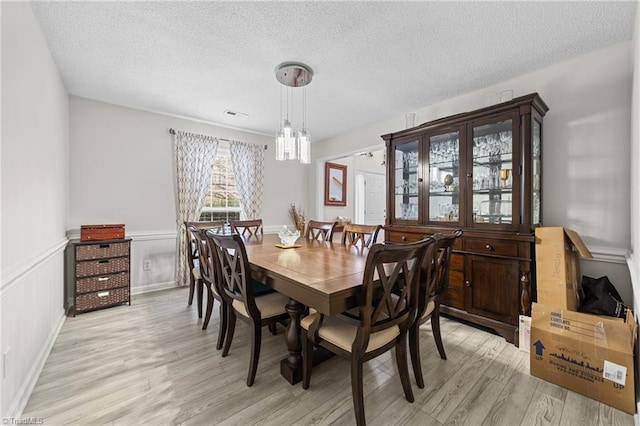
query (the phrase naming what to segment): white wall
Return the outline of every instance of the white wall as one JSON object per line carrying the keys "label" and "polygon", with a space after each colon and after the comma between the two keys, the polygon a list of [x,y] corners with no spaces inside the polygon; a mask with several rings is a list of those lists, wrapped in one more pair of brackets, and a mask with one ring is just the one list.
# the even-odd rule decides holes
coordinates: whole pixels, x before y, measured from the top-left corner
{"label": "white wall", "polygon": [[[626,42],[483,89],[416,110],[416,124],[447,116],[484,107],[488,94],[510,89],[518,96],[538,91],[550,109],[544,120],[543,173],[543,223],[547,226],[567,226],[578,231],[595,256],[597,260],[582,262],[583,274],[608,275],[628,304],[632,302],[632,293],[625,255],[630,246],[630,207],[628,195],[630,191],[630,167],[628,159],[630,151],[631,57],[631,42]],[[315,163],[350,153],[384,146],[380,135],[404,129],[406,111],[399,111],[397,116],[332,138],[315,145],[312,153]],[[310,184],[310,189],[318,187],[318,172]]]}
{"label": "white wall", "polygon": [[[169,128],[214,136],[222,139],[237,140],[268,146],[265,156],[265,177],[263,211],[265,231],[277,232],[284,224],[290,225],[288,214],[289,205],[294,202],[300,206],[307,206],[308,171],[310,166],[294,162],[276,162],[274,158],[273,138],[205,123],[113,105],[72,96],[70,100],[70,206],[68,229],[75,235],[80,225],[99,223],[125,223],[127,236],[133,237],[131,261],[132,293],[137,293],[174,286],[176,219],[173,162],[173,137],[168,133]],[[153,267],[150,271],[142,271],[142,261],[150,259]]]}
{"label": "white wall", "polygon": [[637,315],[640,308],[640,260],[638,250],[640,247],[640,120],[639,116],[640,112],[640,33],[640,13],[636,13],[633,49],[633,71],[631,129],[631,153],[630,157],[631,169],[631,186],[630,195],[631,205],[630,209],[631,217],[631,227],[630,231],[631,241],[631,252],[629,258],[629,265],[635,297],[634,304],[634,309]]}
{"label": "white wall", "polygon": [[2,49],[2,122],[1,173],[2,281],[0,286],[1,336],[1,352],[6,355],[7,376],[1,379],[1,394],[0,417],[17,417],[24,407],[64,318],[63,301],[63,252],[67,241],[65,237],[68,191],[68,96],[39,27],[34,18],[29,3],[1,2]]}
{"label": "white wall", "polygon": [[343,164],[347,166],[347,201],[346,206],[324,206],[324,190],[325,162],[321,161],[316,162],[318,170],[322,177],[321,188],[313,195],[317,200],[316,205],[320,210],[312,219],[324,221],[333,221],[339,216],[347,218],[353,221],[356,216],[355,211],[355,189],[356,185],[355,178],[357,172],[368,172],[372,173],[385,174],[385,166],[381,164],[384,159],[384,150],[379,150],[375,151],[365,151],[372,153],[372,156],[364,156],[358,153],[344,157],[331,159],[327,161],[338,164]]}

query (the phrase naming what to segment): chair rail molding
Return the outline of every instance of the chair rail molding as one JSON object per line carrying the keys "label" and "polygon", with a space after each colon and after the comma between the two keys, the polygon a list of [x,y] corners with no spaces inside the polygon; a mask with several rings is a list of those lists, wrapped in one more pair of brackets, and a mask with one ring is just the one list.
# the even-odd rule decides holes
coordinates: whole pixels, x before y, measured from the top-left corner
{"label": "chair rail molding", "polygon": [[4,295],[21,282],[24,277],[49,259],[53,256],[64,250],[68,242],[68,238],[64,238],[34,257],[23,262],[23,263],[12,268],[8,271],[2,271],[2,285],[0,288],[0,299],[4,297]]}
{"label": "chair rail molding", "polygon": [[580,260],[593,261],[597,261],[611,263],[623,264],[627,264],[627,260],[629,251],[628,249],[613,247],[607,247],[591,246],[587,248],[592,253],[593,257],[592,259],[585,258]]}

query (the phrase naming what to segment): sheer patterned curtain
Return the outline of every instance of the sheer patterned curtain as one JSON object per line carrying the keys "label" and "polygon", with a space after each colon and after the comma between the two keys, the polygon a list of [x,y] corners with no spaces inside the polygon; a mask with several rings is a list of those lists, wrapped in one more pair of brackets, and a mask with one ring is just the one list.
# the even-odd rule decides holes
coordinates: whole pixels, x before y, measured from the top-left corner
{"label": "sheer patterned curtain", "polygon": [[233,166],[235,180],[242,207],[242,219],[259,219],[262,215],[263,183],[264,179],[264,147],[258,145],[235,141],[230,142],[230,154]]}
{"label": "sheer patterned curtain", "polygon": [[210,182],[213,169],[213,162],[217,154],[218,144],[217,138],[197,134],[182,132],[175,132],[174,143],[176,179],[176,192],[177,200],[176,204],[177,230],[178,235],[176,250],[176,285],[181,286],[187,285],[189,281],[189,273],[186,260],[186,229],[184,225],[184,221],[197,221],[199,217],[208,186]]}

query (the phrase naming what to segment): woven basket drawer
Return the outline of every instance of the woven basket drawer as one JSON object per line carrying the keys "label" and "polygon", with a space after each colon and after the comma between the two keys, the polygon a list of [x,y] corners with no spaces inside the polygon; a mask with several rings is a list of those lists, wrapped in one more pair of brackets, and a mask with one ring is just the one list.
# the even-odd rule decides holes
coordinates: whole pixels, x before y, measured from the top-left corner
{"label": "woven basket drawer", "polygon": [[125,287],[111,290],[108,290],[80,295],[76,297],[76,302],[75,311],[81,311],[88,310],[110,305],[128,302],[129,300],[129,289]]}
{"label": "woven basket drawer", "polygon": [[76,263],[76,278],[98,275],[101,275],[118,272],[127,271],[129,270],[129,258],[126,257],[119,258],[105,259],[94,261],[84,261]]}
{"label": "woven basket drawer", "polygon": [[124,242],[122,243],[109,243],[101,244],[81,245],[77,246],[76,256],[76,260],[87,260],[123,256],[129,256],[129,242]]}
{"label": "woven basket drawer", "polygon": [[129,285],[129,272],[120,272],[120,273],[101,276],[96,276],[77,280],[76,285],[76,291],[78,294],[98,291],[127,286]]}

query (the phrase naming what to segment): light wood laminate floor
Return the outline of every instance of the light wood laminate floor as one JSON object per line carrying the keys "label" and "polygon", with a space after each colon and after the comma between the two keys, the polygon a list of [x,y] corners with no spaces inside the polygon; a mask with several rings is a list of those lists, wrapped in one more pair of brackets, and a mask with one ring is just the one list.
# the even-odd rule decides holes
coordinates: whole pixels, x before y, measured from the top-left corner
{"label": "light wood laminate floor", "polygon": [[[223,359],[215,348],[218,326],[217,305],[208,330],[202,332],[195,306],[187,306],[188,289],[176,289],[133,297],[132,304],[69,317],[63,326],[22,417],[42,417],[45,425],[293,425],[350,425],[354,423],[348,362],[336,357],[315,368],[307,392],[299,385],[290,385],[279,375],[279,362],[286,352],[284,328],[275,337],[263,328],[262,349],[255,384],[249,389],[245,384],[249,360],[249,328],[239,320],[229,356]],[[421,330],[422,358],[426,387],[418,390],[412,377],[415,403],[405,401],[392,352],[383,355],[365,365],[364,384],[366,417],[369,425],[593,425],[633,425],[632,416],[529,375],[528,356],[500,337],[452,320],[442,319],[443,339],[448,359],[441,360],[434,345],[430,325],[426,323]]]}

